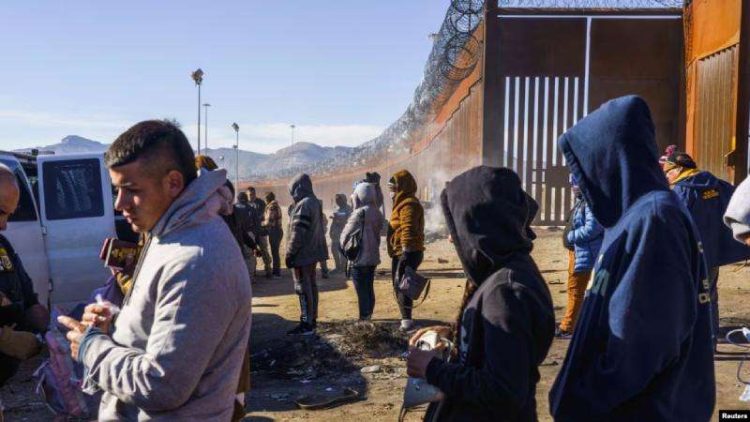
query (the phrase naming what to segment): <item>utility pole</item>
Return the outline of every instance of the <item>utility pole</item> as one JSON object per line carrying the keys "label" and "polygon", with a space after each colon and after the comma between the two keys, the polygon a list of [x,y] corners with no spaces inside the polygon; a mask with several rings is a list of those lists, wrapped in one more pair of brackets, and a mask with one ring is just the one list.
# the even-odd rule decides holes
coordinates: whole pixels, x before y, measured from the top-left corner
{"label": "utility pole", "polygon": [[239,126],[235,121],[232,125],[232,127],[236,133],[236,142],[234,146],[234,147],[236,151],[236,171],[235,190],[239,192],[239,147],[238,149],[239,143]]}
{"label": "utility pole", "polygon": [[207,152],[208,148],[208,108],[212,105],[208,103],[204,103],[203,106],[205,110],[204,113],[204,148]]}
{"label": "utility pole", "polygon": [[290,125],[291,131],[291,144],[293,147],[294,143],[294,133],[296,126],[293,124]]}
{"label": "utility pole", "polygon": [[201,86],[203,79],[204,72],[199,68],[193,72],[192,71],[191,77],[194,81],[198,89],[198,115],[197,122],[198,126],[197,135],[197,151],[199,155],[201,152],[201,143],[200,139],[201,133],[200,129],[201,117]]}

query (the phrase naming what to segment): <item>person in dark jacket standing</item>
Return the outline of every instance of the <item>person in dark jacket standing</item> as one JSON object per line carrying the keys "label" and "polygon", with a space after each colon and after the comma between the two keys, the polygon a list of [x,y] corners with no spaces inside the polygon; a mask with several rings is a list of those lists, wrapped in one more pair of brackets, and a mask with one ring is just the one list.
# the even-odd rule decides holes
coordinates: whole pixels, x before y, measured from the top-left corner
{"label": "person in dark jacket standing", "polygon": [[333,256],[335,264],[335,272],[346,272],[347,262],[346,257],[341,253],[340,248],[341,247],[340,240],[342,232],[352,211],[352,210],[347,201],[346,195],[340,193],[335,195],[335,202],[337,206],[332,215],[329,235],[331,240],[331,252]]}
{"label": "person in dark jacket standing", "polygon": [[399,291],[398,285],[407,266],[417,270],[424,257],[424,210],[417,196],[417,184],[413,176],[406,170],[401,170],[393,175],[388,184],[389,189],[393,204],[387,235],[387,251],[392,260],[392,281],[401,315],[401,330],[406,331],[412,328],[412,300]]}
{"label": "person in dark jacket standing", "polygon": [[[328,251],[328,245],[325,234],[328,232],[328,219],[325,214],[324,209],[324,204],[322,200],[319,200],[321,213],[320,218],[323,228],[325,247],[326,251]],[[326,252],[326,259],[320,261],[321,273],[321,279],[329,279],[329,269],[327,260],[328,256]]]}
{"label": "person in dark jacket standing", "polygon": [[[271,278],[273,274],[272,269],[271,257],[269,251],[269,245],[268,234],[259,226],[258,234],[256,238],[256,242],[258,245],[263,263],[266,277]],[[265,213],[265,209],[266,205],[265,201],[257,197],[257,193],[255,187],[251,186],[247,188],[248,200],[248,206],[252,208],[255,214],[258,218],[260,220]]]}
{"label": "person in dark jacket standing", "polygon": [[572,190],[576,199],[571,218],[571,229],[566,234],[566,243],[572,246],[573,250],[569,252],[569,265],[567,287],[567,301],[566,312],[555,335],[562,338],[568,338],[572,335],[578,315],[582,306],[586,287],[591,276],[591,272],[599,252],[603,238],[604,229],[597,221],[582,196],[576,180],[571,176]]}
{"label": "person in dark jacket standing", "polygon": [[328,259],[324,230],[321,217],[323,216],[320,202],[314,194],[311,179],[307,174],[300,174],[290,182],[289,191],[294,201],[294,206],[290,214],[290,233],[287,246],[285,261],[287,267],[292,270],[295,284],[295,290],[299,298],[301,310],[300,324],[287,334],[296,334],[309,335],[314,333],[318,312],[318,290],[315,271],[318,262]]}
{"label": "person in dark jacket standing", "polygon": [[265,214],[263,220],[263,228],[268,234],[269,246],[270,246],[273,265],[272,275],[276,278],[280,277],[280,247],[283,236],[282,217],[282,212],[273,192],[267,192],[265,196],[266,204]]}
{"label": "person in dark jacket standing", "polygon": [[734,191],[734,186],[716,177],[708,171],[700,171],[691,156],[681,151],[674,151],[664,160],[663,169],[671,187],[689,211],[698,228],[709,273],[712,329],[715,344],[720,336],[719,323],[718,289],[719,267],[750,258],[750,248],[735,242],[731,230],[723,224],[723,217]]}
{"label": "person in dark jacket standing", "polygon": [[372,183],[359,183],[352,194],[352,199],[355,209],[349,216],[345,226],[342,230],[338,244],[346,244],[346,239],[354,233],[356,229],[361,229],[361,240],[359,256],[351,262],[352,269],[351,271],[353,283],[357,294],[359,307],[359,320],[364,321],[371,320],[375,304],[374,279],[376,267],[380,264],[380,235],[383,224],[383,217],[377,205],[377,192],[376,185]]}
{"label": "person in dark jacket standing", "polygon": [[715,384],[708,287],[703,281],[707,275],[698,232],[688,212],[669,187],[659,166],[653,124],[648,106],[642,98],[627,96],[607,102],[560,137],[559,146],[594,216],[605,229],[604,239],[585,300],[562,367],[549,395],[551,413],[556,421],[709,421],[715,402]]}
{"label": "person in dark jacket standing", "polygon": [[234,211],[231,218],[235,219],[237,225],[241,231],[241,239],[240,246],[252,280],[255,275],[256,263],[256,256],[261,255],[261,250],[257,240],[261,238],[261,216],[258,215],[256,209],[249,205],[249,198],[246,192],[240,192],[237,196],[237,202],[234,206]]}
{"label": "person in dark jacket standing", "polygon": [[522,189],[519,177],[511,169],[480,166],[467,171],[450,181],[441,196],[441,203],[451,237],[468,280],[456,332],[448,327],[431,327],[418,330],[409,342],[412,348],[424,331],[434,330],[446,338],[454,337],[459,354],[447,362],[434,357],[434,352],[411,349],[407,361],[407,370],[410,376],[424,378],[443,392],[446,399],[430,406],[425,417],[425,421],[533,421],[537,419],[535,393],[540,376],[538,367],[546,357],[554,336],[555,323],[552,300],[546,284],[531,255],[533,234],[527,226],[534,216],[530,213],[536,207]]}

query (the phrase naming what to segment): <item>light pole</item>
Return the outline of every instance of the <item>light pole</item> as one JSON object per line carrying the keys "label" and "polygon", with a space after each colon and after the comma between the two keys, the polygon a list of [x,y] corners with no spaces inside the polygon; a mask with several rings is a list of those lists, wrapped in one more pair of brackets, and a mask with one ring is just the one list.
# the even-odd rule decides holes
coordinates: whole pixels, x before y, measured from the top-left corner
{"label": "light pole", "polygon": [[191,77],[194,81],[198,89],[198,116],[197,121],[198,125],[197,138],[197,150],[199,155],[201,152],[200,132],[201,102],[201,86],[203,79],[204,72],[199,68],[193,72],[192,71]]}
{"label": "light pole", "polygon": [[291,144],[293,147],[294,143],[294,133],[296,126],[293,124],[290,125],[291,133]]}
{"label": "light pole", "polygon": [[208,103],[204,103],[203,106],[205,110],[204,111],[204,148],[207,152],[208,148],[208,108],[212,105]]}
{"label": "light pole", "polygon": [[236,133],[236,144],[235,142],[234,148],[236,151],[236,173],[235,190],[239,192],[239,147],[238,149],[239,141],[239,126],[235,121],[232,125],[232,127]]}

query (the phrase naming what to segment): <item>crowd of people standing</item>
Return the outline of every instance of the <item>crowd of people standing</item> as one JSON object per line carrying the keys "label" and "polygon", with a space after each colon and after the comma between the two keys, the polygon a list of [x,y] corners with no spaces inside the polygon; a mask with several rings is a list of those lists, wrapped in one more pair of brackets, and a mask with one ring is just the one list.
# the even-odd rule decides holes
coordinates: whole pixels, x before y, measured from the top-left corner
{"label": "crowd of people standing", "polygon": [[[720,266],[750,258],[750,178],[736,188],[698,167],[693,158],[671,146],[660,158],[648,105],[639,97],[613,99],[577,123],[558,142],[569,168],[575,203],[561,242],[568,251],[568,298],[564,316],[557,326],[550,292],[531,254],[536,236],[531,226],[539,206],[525,191],[517,174],[512,169],[478,166],[459,174],[447,183],[439,199],[448,232],[467,279],[455,324],[416,327],[413,299],[404,288],[406,274],[418,272],[425,254],[425,215],[414,176],[406,169],[389,176],[386,187],[392,208],[388,217],[379,173],[370,173],[354,184],[351,195],[337,194],[330,223],[308,174],[297,175],[289,184],[288,226],[274,192],[259,198],[254,187],[239,191],[209,157],[195,155],[180,129],[165,121],[141,121],[118,137],[104,157],[118,194],[115,205],[140,235],[138,263],[133,274],[114,276],[121,293],[117,302],[89,303],[80,319],[62,315],[57,322],[66,328],[73,359],[83,367],[82,390],[101,395],[98,420],[239,420],[249,383],[252,280],[256,278],[256,259],[261,259],[266,278],[279,278],[282,265],[290,270],[300,309],[299,322],[288,335],[315,335],[320,310],[317,268],[333,256],[335,272],[351,278],[358,301],[358,320],[370,325],[375,313],[375,269],[382,263],[381,238],[385,227],[385,249],[390,260],[390,283],[399,309],[401,330],[410,333],[407,373],[440,389],[441,397],[429,406],[425,421],[480,420],[536,421],[539,371],[555,336],[570,340],[566,356],[549,395],[549,409],[555,420],[710,420],[716,399],[713,356],[720,337],[717,284]],[[32,333],[44,330],[50,316],[36,300],[20,261],[7,241],[0,235],[0,296],[2,383],[13,373],[14,364],[39,351]],[[19,199],[12,176],[0,165],[0,231]],[[455,353],[444,359],[437,349],[423,350],[416,345],[428,331],[455,345]]]}

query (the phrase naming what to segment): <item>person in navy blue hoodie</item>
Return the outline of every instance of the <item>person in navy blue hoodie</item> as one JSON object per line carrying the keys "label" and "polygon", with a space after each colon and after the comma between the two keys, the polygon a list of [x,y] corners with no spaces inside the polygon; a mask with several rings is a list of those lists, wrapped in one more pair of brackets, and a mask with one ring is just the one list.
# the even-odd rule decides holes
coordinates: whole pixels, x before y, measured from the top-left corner
{"label": "person in navy blue hoodie", "polygon": [[468,279],[456,329],[439,326],[419,330],[410,341],[411,347],[426,330],[435,330],[448,339],[453,336],[459,355],[447,362],[434,357],[434,352],[411,350],[407,362],[409,376],[424,378],[445,393],[445,399],[430,406],[425,417],[426,421],[536,421],[536,386],[540,378],[538,367],[546,357],[554,335],[554,312],[549,290],[530,254],[534,235],[528,226],[539,207],[522,189],[519,177],[511,169],[480,166],[467,171],[450,181],[441,196],[442,207],[453,243]]}
{"label": "person in navy blue hoodie", "polygon": [[707,274],[696,226],[675,193],[671,192],[659,165],[653,124],[647,103],[639,97],[628,96],[609,101],[580,121],[560,138],[559,146],[595,217],[605,229],[604,239],[582,310],[562,367],[549,395],[551,414],[558,421],[709,421],[715,402],[715,383],[707,285],[704,281]]}
{"label": "person in navy blue hoodie", "polygon": [[717,286],[720,266],[726,265],[750,258],[750,248],[735,241],[732,232],[723,222],[723,217],[735,189],[731,184],[716,177],[711,172],[699,170],[694,160],[686,152],[674,151],[664,159],[663,169],[671,187],[689,211],[699,231],[709,272],[712,329],[715,343],[719,336],[719,322],[718,291]]}

